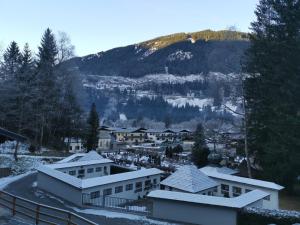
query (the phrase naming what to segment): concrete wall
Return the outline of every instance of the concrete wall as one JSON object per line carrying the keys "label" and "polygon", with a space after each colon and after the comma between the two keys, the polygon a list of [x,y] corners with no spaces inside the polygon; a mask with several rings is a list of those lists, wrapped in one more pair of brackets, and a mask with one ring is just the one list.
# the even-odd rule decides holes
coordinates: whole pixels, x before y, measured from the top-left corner
{"label": "concrete wall", "polygon": [[152,216],[159,219],[171,220],[174,221],[188,223],[203,225],[236,225],[237,211],[236,209],[220,207],[204,205],[199,204],[168,200],[158,199],[153,198],[153,212]]}
{"label": "concrete wall", "polygon": [[224,180],[211,177],[213,179],[219,183],[220,183],[220,185],[218,187],[218,195],[221,196],[222,196],[221,191],[221,184],[225,184],[228,185],[229,185],[229,197],[234,197],[233,194],[233,187],[240,187],[242,190],[242,194],[246,193],[246,189],[251,190],[255,190],[255,189],[263,191],[269,194],[270,194],[270,200],[263,200],[263,204],[262,206],[263,208],[272,209],[278,209],[279,207],[279,202],[278,191],[271,189],[270,189],[259,187],[252,185],[243,184],[231,181]]}
{"label": "concrete wall", "polygon": [[81,190],[67,184],[57,179],[51,177],[43,173],[39,172],[38,173],[37,178],[38,188],[43,190],[52,194],[68,201],[76,205],[81,206],[82,203],[82,199]]}
{"label": "concrete wall", "polygon": [[[105,175],[109,175],[110,173],[110,169],[111,163],[101,163],[103,164],[98,164],[82,166],[72,167],[68,168],[64,168],[58,169],[59,171],[64,172],[68,174],[69,174],[70,171],[76,171],[76,174],[71,176],[73,176],[78,177],[79,173],[78,172],[79,170],[84,169],[85,171],[83,179],[91,178],[96,177],[100,177]],[[96,169],[97,167],[101,167],[101,171],[97,172],[96,173]],[[92,173],[88,173],[88,169],[91,169],[89,168],[93,168],[93,172]],[[104,169],[105,165],[107,169],[107,174],[104,173]]]}
{"label": "concrete wall", "polygon": [[[115,197],[129,199],[135,199],[142,198],[147,195],[150,191],[159,189],[160,175],[152,175],[154,176],[149,176],[149,178],[145,177],[119,182],[103,185],[86,189],[83,190],[83,193],[90,194],[91,192],[100,191],[100,196],[104,195],[103,194],[103,190],[108,188],[112,188],[112,194],[108,196]],[[154,179],[156,179],[157,185],[156,187],[149,190],[144,190],[145,186],[145,181],[150,179],[152,184]],[[142,191],[140,192],[135,192],[136,188],[135,187],[135,183],[137,182],[142,182]],[[117,186],[123,186],[123,191],[119,193],[115,193],[115,187],[119,187]],[[133,188],[132,190],[126,191],[126,185],[128,184],[133,184]]]}

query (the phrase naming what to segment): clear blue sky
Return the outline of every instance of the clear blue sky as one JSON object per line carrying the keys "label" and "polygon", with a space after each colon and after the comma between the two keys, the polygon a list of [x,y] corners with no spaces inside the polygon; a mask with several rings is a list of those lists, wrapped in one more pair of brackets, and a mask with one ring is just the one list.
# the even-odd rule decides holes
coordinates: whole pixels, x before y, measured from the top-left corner
{"label": "clear blue sky", "polygon": [[234,24],[240,31],[249,31],[250,22],[254,20],[254,11],[258,0],[0,0],[0,44],[5,47],[10,41],[15,40],[22,46],[27,41],[33,49],[36,50],[43,32],[49,26],[54,32],[61,31],[65,31],[71,38],[72,42],[76,47],[76,54],[80,56],[147,40],[159,36],[179,32],[191,32],[206,29],[221,30]]}

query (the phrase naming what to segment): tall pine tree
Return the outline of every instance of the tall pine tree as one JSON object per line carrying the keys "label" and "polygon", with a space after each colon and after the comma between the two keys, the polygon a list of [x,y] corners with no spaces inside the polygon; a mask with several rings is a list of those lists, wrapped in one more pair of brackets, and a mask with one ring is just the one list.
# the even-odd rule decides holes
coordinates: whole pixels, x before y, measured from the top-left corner
{"label": "tall pine tree", "polygon": [[300,124],[300,16],[300,0],[287,0],[283,1],[275,0],[261,0],[256,10],[257,20],[251,24],[252,32],[250,36],[251,45],[246,55],[246,61],[244,65],[244,71],[250,74],[246,82],[246,107],[248,115],[248,126],[250,147],[253,153],[257,154],[257,159],[262,167],[263,171],[263,178],[281,183],[291,190],[296,179],[296,176],[300,174],[300,134],[299,130]]}
{"label": "tall pine tree", "polygon": [[87,151],[94,150],[96,150],[98,142],[98,135],[99,121],[99,117],[97,112],[95,103],[93,103],[91,107],[91,108],[87,122],[88,126],[87,125],[86,140],[86,147]]}
{"label": "tall pine tree", "polygon": [[208,160],[209,150],[206,144],[204,130],[202,124],[198,124],[196,130],[194,134],[194,137],[195,143],[192,149],[192,152],[191,159],[196,166],[201,167],[205,166],[208,164]]}

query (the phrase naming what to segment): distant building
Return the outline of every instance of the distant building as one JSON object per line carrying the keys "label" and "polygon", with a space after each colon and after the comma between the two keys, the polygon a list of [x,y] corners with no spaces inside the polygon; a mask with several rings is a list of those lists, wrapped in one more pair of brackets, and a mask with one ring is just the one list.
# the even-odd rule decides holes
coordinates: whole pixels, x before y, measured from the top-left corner
{"label": "distant building", "polygon": [[111,135],[109,131],[101,130],[99,131],[98,140],[98,146],[97,150],[103,151],[107,151],[111,149],[112,149],[113,141],[112,135]]}
{"label": "distant building", "polygon": [[67,145],[69,152],[74,153],[80,152],[84,151],[83,143],[81,139],[79,138],[65,138],[64,143]]}

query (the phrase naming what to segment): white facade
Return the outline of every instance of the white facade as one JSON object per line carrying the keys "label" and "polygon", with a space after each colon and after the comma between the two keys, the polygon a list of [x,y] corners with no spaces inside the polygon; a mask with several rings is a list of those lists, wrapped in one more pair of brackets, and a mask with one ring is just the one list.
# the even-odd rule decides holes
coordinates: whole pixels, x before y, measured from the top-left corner
{"label": "white facade", "polygon": [[217,194],[221,196],[232,198],[242,195],[254,190],[259,190],[269,194],[270,195],[263,199],[263,208],[272,209],[279,209],[279,196],[278,192],[284,188],[284,187],[274,183],[255,179],[246,178],[228,174],[220,173],[215,171],[209,170],[200,170],[212,179],[219,183]]}

